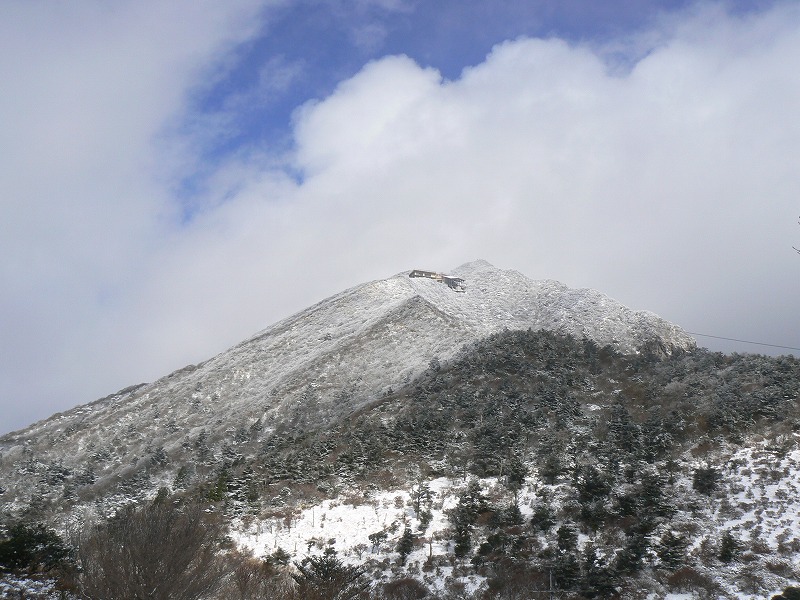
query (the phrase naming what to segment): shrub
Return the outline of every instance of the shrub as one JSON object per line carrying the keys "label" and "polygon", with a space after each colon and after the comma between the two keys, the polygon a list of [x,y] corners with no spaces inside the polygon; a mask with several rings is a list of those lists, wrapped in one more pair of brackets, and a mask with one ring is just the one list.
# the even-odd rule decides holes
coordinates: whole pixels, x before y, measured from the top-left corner
{"label": "shrub", "polygon": [[713,592],[717,587],[714,581],[705,575],[697,571],[691,567],[685,566],[672,573],[667,579],[667,585],[671,590],[683,592],[700,591]]}
{"label": "shrub", "polygon": [[388,600],[419,600],[426,597],[429,592],[425,585],[413,578],[402,578],[387,583],[383,585],[380,598]]}
{"label": "shrub", "polygon": [[791,586],[785,588],[781,595],[772,597],[775,599],[786,600],[800,600],[800,588]]}
{"label": "shrub", "polygon": [[196,599],[206,597],[218,589],[232,569],[232,564],[221,559],[217,552],[221,538],[222,529],[219,520],[209,516],[200,505],[179,505],[172,501],[166,500],[138,509],[129,506],[111,520],[85,532],[78,549],[78,556],[82,570],[80,580],[81,593],[86,599],[109,600],[129,598],[175,599]]}

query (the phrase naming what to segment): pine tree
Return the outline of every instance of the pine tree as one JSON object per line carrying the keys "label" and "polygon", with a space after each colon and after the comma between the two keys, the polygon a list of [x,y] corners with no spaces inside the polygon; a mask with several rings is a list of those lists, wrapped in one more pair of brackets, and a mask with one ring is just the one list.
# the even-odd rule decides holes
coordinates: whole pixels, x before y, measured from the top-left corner
{"label": "pine tree", "polygon": [[641,434],[640,427],[633,422],[627,409],[622,403],[616,403],[612,407],[608,425],[610,442],[617,448],[627,453],[634,454],[640,451],[641,447]]}
{"label": "pine tree", "polygon": [[519,454],[515,452],[505,465],[506,485],[515,496],[515,504],[520,490],[521,490],[529,473],[529,469]]}
{"label": "pine tree", "polygon": [[466,556],[472,548],[471,536],[474,525],[480,513],[487,511],[487,500],[481,489],[477,480],[473,479],[468,484],[467,488],[460,498],[457,506],[450,511],[449,518],[454,530],[455,555],[460,558]]}
{"label": "pine tree", "polygon": [[400,539],[397,546],[397,550],[400,556],[400,564],[404,565],[409,554],[413,551],[414,539],[412,531],[407,527],[406,527],[403,534]]}
{"label": "pine tree", "polygon": [[738,556],[740,549],[740,543],[733,535],[730,530],[726,530],[723,534],[720,542],[719,555],[720,560],[725,563],[729,563],[735,561]]}
{"label": "pine tree", "polygon": [[574,526],[568,523],[564,523],[557,529],[557,544],[560,552],[566,553],[570,553],[576,550],[577,546],[577,538],[578,540],[577,532]]}
{"label": "pine tree", "polygon": [[684,564],[686,558],[686,550],[689,542],[682,536],[677,536],[670,529],[661,537],[656,551],[661,563],[666,569],[675,570]]}
{"label": "pine tree", "polygon": [[214,502],[222,501],[227,499],[228,484],[230,477],[228,470],[224,468],[220,470],[220,471],[213,485],[208,493],[208,499]]}
{"label": "pine tree", "polygon": [[704,466],[696,469],[693,476],[693,488],[698,492],[705,495],[711,495],[715,489],[719,478],[718,470],[712,466]]}
{"label": "pine tree", "polygon": [[9,527],[6,535],[0,537],[0,572],[24,569],[34,571],[51,569],[63,563],[68,557],[70,553],[68,548],[57,534],[40,523],[15,523]]}
{"label": "pine tree", "polygon": [[512,526],[524,524],[524,518],[520,509],[517,501],[514,501],[502,511],[502,522],[504,526]]}
{"label": "pine tree", "polygon": [[543,531],[549,530],[555,523],[555,516],[546,491],[542,490],[539,494],[539,500],[533,505],[533,512],[530,523],[533,528]]}
{"label": "pine tree", "polygon": [[420,516],[423,508],[428,508],[432,501],[433,495],[427,483],[420,479],[411,489],[411,502],[418,519]]}
{"label": "pine tree", "polygon": [[611,596],[614,588],[614,579],[610,568],[602,561],[598,555],[597,549],[594,543],[590,541],[585,544],[583,555],[583,575],[581,585],[583,595],[588,598],[606,598]]}
{"label": "pine tree", "polygon": [[294,563],[299,573],[292,575],[297,585],[297,590],[299,597],[311,600],[350,600],[357,598],[370,587],[370,583],[364,576],[364,571],[362,567],[347,566],[338,558],[335,549],[328,547],[321,556],[314,556],[306,557],[301,563]]}
{"label": "pine tree", "polygon": [[642,563],[649,546],[647,538],[643,533],[635,532],[628,535],[625,547],[618,552],[615,559],[615,568],[619,573],[628,574],[633,574],[639,571],[642,567]]}
{"label": "pine tree", "polygon": [[558,588],[566,590],[575,588],[579,585],[580,571],[580,566],[576,557],[575,553],[569,552],[558,554],[553,565],[553,577]]}
{"label": "pine tree", "polygon": [[372,544],[373,552],[376,552],[380,550],[381,543],[387,540],[388,536],[386,531],[380,531],[368,535],[368,539]]}

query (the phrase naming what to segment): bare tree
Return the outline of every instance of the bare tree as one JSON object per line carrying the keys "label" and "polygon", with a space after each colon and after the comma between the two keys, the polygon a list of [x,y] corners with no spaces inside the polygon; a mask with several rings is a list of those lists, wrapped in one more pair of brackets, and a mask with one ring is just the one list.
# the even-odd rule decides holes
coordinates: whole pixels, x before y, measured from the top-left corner
{"label": "bare tree", "polygon": [[385,583],[379,593],[378,598],[388,600],[420,600],[425,597],[429,596],[429,590],[420,582],[415,579],[409,577],[405,577]]}
{"label": "bare tree", "polygon": [[[294,581],[285,566],[274,564],[273,559],[263,560],[234,554],[231,558],[235,561],[236,567],[231,581],[240,600],[260,600],[264,598],[288,598],[292,595],[295,585]],[[231,597],[231,592],[225,597]]]}
{"label": "bare tree", "polygon": [[224,584],[233,567],[232,562],[219,557],[218,547],[222,532],[221,522],[197,504],[179,505],[167,499],[142,508],[126,508],[108,522],[92,529],[83,536],[78,551],[81,570],[80,586],[82,597],[92,600],[135,600],[154,599],[191,600],[207,597]]}

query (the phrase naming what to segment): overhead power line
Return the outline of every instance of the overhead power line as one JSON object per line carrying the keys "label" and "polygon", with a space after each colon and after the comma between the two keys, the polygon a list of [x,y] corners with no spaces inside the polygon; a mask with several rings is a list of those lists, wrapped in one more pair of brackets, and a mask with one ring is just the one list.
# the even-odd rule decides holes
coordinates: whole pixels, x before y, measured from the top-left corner
{"label": "overhead power line", "polygon": [[725,337],[693,332],[686,332],[691,335],[735,342],[744,343],[775,348],[793,350],[800,351],[800,348],[766,343],[745,340]]}

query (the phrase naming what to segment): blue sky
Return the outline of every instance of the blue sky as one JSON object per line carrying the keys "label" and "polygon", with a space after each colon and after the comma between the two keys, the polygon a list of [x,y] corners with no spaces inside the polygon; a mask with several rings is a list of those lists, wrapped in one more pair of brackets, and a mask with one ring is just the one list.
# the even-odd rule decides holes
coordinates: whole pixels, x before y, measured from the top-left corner
{"label": "blue sky", "polygon": [[[406,55],[423,67],[433,67],[447,80],[456,80],[465,68],[481,63],[496,43],[523,37],[556,37],[573,43],[600,46],[637,33],[666,15],[693,6],[689,0],[620,0],[605,2],[549,0],[536,2],[471,0],[356,2],[339,2],[323,0],[304,0],[265,7],[259,33],[236,49],[234,60],[211,86],[202,86],[192,97],[193,104],[187,129],[203,127],[206,118],[224,115],[228,126],[202,148],[202,160],[212,163],[250,147],[269,147],[272,151],[289,148],[292,143],[292,112],[304,102],[329,96],[340,82],[354,76],[368,62],[389,55]],[[193,189],[202,184],[203,172],[189,172],[184,183],[185,201],[190,204]],[[730,12],[752,11],[753,2],[729,3]],[[623,62],[638,58],[633,49],[625,47],[615,59]],[[633,56],[625,56],[623,51],[634,51]]]}
{"label": "blue sky", "polygon": [[[346,287],[413,268],[448,269],[477,258],[536,277],[597,289],[634,308],[651,310],[691,331],[798,348],[799,245],[796,158],[800,152],[800,6],[791,1],[428,1],[378,0],[92,1],[0,4],[0,75],[7,91],[0,98],[0,236],[4,251],[0,255],[0,433],[209,357],[272,323]],[[765,348],[701,337],[701,345],[728,351],[759,351]]]}
{"label": "blue sky", "polygon": [[[266,5],[260,12],[258,32],[239,46],[227,67],[216,75],[211,85],[200,85],[191,96],[191,106],[182,134],[206,128],[208,119],[224,119],[226,126],[204,142],[197,149],[201,162],[213,165],[235,154],[265,147],[274,153],[292,148],[292,113],[305,102],[329,96],[340,82],[354,76],[367,63],[387,55],[406,55],[423,67],[433,67],[447,80],[457,80],[465,68],[481,63],[497,43],[522,37],[556,38],[597,48],[624,42],[619,48],[607,50],[606,60],[627,68],[640,58],[639,51],[648,51],[630,40],[654,24],[703,4],[688,0],[615,0],[606,2],[550,0],[526,1],[444,0],[440,1],[402,0],[368,1],[303,0]],[[179,188],[187,219],[194,212],[193,197],[203,185],[208,172],[200,167],[185,173]],[[772,3],[764,1],[742,0],[725,2],[725,11],[736,16],[760,11]]]}

